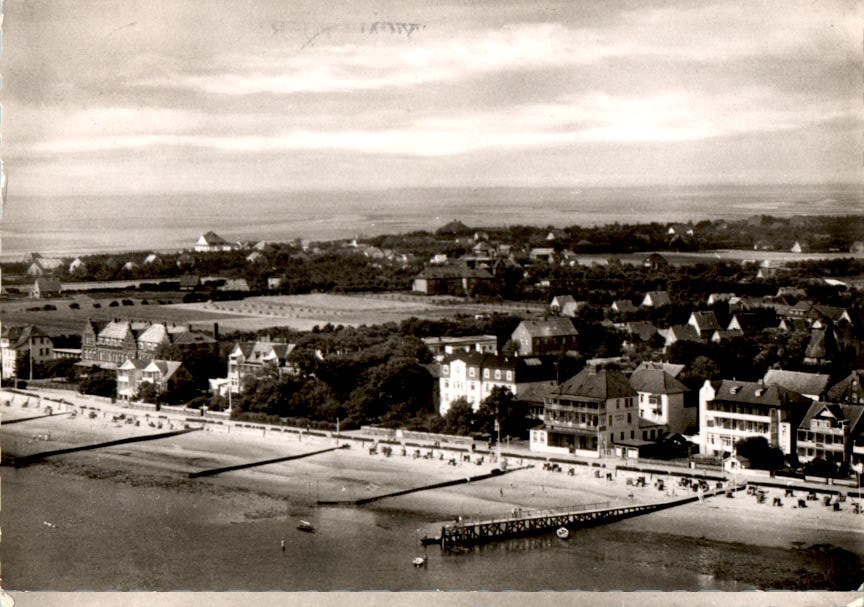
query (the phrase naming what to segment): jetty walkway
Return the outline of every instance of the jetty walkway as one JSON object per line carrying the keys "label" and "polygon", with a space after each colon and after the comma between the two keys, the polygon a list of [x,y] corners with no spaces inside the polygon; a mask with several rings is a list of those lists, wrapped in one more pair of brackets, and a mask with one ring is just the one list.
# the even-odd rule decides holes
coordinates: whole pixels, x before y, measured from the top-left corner
{"label": "jetty walkway", "polygon": [[548,533],[562,527],[572,530],[585,527],[609,523],[690,503],[731,491],[739,491],[745,488],[745,484],[729,489],[717,489],[675,500],[646,504],[611,506],[607,503],[582,505],[570,508],[546,511],[531,511],[524,514],[474,522],[458,522],[442,526],[440,540],[442,550],[459,549],[473,545],[514,538]]}

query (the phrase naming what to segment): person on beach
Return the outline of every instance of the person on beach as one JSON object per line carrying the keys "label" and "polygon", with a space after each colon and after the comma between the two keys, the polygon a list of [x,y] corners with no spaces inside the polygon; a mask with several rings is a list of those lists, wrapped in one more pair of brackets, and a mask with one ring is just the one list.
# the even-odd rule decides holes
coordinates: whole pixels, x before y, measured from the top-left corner
{"label": "person on beach", "polygon": [[286,549],[286,541],[283,537],[281,540],[281,550],[283,554],[285,553]]}

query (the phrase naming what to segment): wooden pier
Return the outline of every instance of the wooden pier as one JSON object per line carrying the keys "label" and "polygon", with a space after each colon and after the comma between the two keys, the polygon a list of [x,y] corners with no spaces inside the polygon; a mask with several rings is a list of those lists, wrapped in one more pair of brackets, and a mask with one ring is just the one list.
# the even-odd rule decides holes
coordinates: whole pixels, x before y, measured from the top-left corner
{"label": "wooden pier", "polygon": [[[611,506],[607,504],[591,504],[553,511],[529,512],[522,515],[504,517],[490,520],[448,524],[441,528],[440,542],[442,550],[459,549],[473,545],[521,537],[546,534],[563,527],[569,530],[609,523],[682,505],[725,493],[727,489],[719,489],[679,499],[646,504]],[[732,488],[732,491],[741,491],[744,485]]]}

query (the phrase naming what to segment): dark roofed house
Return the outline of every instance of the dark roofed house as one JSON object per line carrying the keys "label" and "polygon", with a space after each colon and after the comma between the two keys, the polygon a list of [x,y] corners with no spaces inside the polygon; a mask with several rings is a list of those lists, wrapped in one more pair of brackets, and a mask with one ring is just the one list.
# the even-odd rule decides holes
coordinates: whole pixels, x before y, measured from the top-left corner
{"label": "dark roofed house", "polygon": [[569,318],[551,318],[544,320],[523,320],[512,333],[511,338],[518,346],[519,355],[556,353],[568,350],[576,349],[578,333]]}
{"label": "dark roofed house", "polygon": [[636,433],[639,428],[638,410],[636,406],[636,392],[622,373],[614,370],[601,370],[588,366],[575,376],[562,383],[547,396],[544,411],[544,427],[531,431],[530,450],[561,454],[581,452],[592,453],[596,455],[609,453],[617,443],[637,439]]}
{"label": "dark roofed house", "polygon": [[629,300],[614,300],[611,306],[611,310],[620,314],[633,313],[639,309]]}
{"label": "dark roofed house", "polygon": [[471,268],[464,264],[453,263],[444,265],[430,265],[423,269],[413,280],[412,290],[430,295],[448,294],[453,295],[471,295],[477,286],[490,283],[494,277],[484,268]]}
{"label": "dark roofed house", "polygon": [[646,294],[641,304],[642,307],[651,307],[658,308],[671,305],[671,300],[667,291],[651,291]]}
{"label": "dark roofed house", "polygon": [[669,262],[661,255],[655,252],[647,256],[643,261],[643,267],[653,270],[662,270],[669,267]]}
{"label": "dark roofed house", "polygon": [[795,441],[798,425],[812,402],[812,400],[798,393],[776,385],[766,385],[761,382],[748,382],[724,379],[717,382],[706,381],[700,391],[700,408],[698,417],[700,426],[700,452],[706,455],[732,454],[736,444],[741,438],[764,437],[771,446],[779,448],[786,455],[796,453]]}
{"label": "dark roofed house", "polygon": [[695,425],[697,420],[696,402],[684,397],[691,391],[684,384],[663,369],[644,367],[634,372],[630,379],[630,385],[638,394],[641,439],[646,440],[658,439],[668,432],[683,433],[690,427]]}
{"label": "dark roofed house", "polygon": [[200,236],[194,247],[195,252],[220,252],[233,250],[234,246],[226,240],[211,230]]}
{"label": "dark roofed house", "polygon": [[694,328],[700,337],[710,336],[714,331],[722,329],[713,311],[693,311],[687,323]]}
{"label": "dark roofed house", "polygon": [[61,284],[56,278],[44,276],[38,276],[35,280],[30,292],[30,297],[37,299],[59,295],[62,290]]}
{"label": "dark roofed house", "polygon": [[864,369],[856,369],[842,380],[830,388],[827,394],[828,400],[834,402],[851,404],[864,405]]}
{"label": "dark roofed house", "polygon": [[634,322],[629,322],[624,325],[627,332],[633,340],[638,339],[644,342],[651,341],[658,332],[656,328],[652,323],[645,321],[638,321]]}
{"label": "dark roofed house", "polygon": [[550,310],[554,313],[561,313],[564,306],[568,303],[575,302],[575,298],[571,295],[559,295],[554,297],[550,304]]}
{"label": "dark roofed house", "polygon": [[673,325],[667,329],[658,331],[665,339],[664,347],[668,348],[677,341],[689,341],[701,343],[702,340],[695,328],[689,324],[684,325]]}
{"label": "dark roofed house", "polygon": [[740,331],[744,334],[751,334],[768,328],[772,328],[776,322],[776,316],[772,315],[755,313],[739,313],[734,314],[727,327],[728,331],[736,330]]}
{"label": "dark roofed house", "polygon": [[805,396],[814,400],[819,400],[825,396],[830,378],[828,374],[821,374],[791,371],[776,369],[769,369],[764,376],[763,381],[766,385],[776,385]]}
{"label": "dark roofed house", "polygon": [[813,402],[797,429],[797,453],[799,461],[808,462],[818,458],[835,465],[847,464],[851,460],[854,443],[861,437],[864,428],[864,407],[857,405],[840,404],[821,402]]}

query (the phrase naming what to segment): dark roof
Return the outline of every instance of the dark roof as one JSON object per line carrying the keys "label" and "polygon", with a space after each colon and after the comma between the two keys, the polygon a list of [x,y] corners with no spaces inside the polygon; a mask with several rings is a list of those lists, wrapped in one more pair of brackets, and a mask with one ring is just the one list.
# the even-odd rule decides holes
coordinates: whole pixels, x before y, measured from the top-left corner
{"label": "dark roof", "polygon": [[636,335],[643,341],[647,341],[657,334],[657,329],[652,323],[645,321],[639,321],[633,322],[626,323],[626,330],[631,336]]}
{"label": "dark roof", "polygon": [[573,336],[579,335],[569,318],[551,318],[544,320],[523,320],[517,328],[522,327],[533,337]]}
{"label": "dark roof", "polygon": [[9,340],[10,348],[17,349],[27,344],[31,338],[45,337],[49,337],[44,331],[32,325],[20,326],[2,327],[2,335]]}
{"label": "dark roof", "polygon": [[853,370],[847,377],[846,377],[831,388],[827,394],[828,399],[834,402],[848,402],[864,404],[864,386],[861,381],[864,380],[864,369]]}
{"label": "dark roof", "polygon": [[547,381],[545,381],[529,383],[519,389],[519,393],[515,400],[530,403],[543,403],[545,398],[551,393],[555,386]]}
{"label": "dark roof", "polygon": [[822,402],[814,402],[807,411],[799,426],[802,430],[813,418],[826,409],[837,419],[845,421],[849,430],[849,434],[853,435],[860,432],[859,424],[864,420],[864,407],[856,405],[839,404]]}
{"label": "dark roof", "polygon": [[421,271],[415,278],[438,279],[457,279],[466,278],[493,279],[492,275],[486,270],[481,268],[471,268],[466,265],[456,264],[448,264],[446,265],[436,265],[428,266]]}
{"label": "dark roof", "polygon": [[501,355],[473,351],[469,352],[459,351],[447,356],[442,360],[442,365],[448,365],[452,361],[458,359],[464,361],[468,366],[492,369],[511,370],[515,371],[514,382],[521,383],[549,380],[554,379],[556,375],[554,357],[533,355],[516,357],[508,357]]}
{"label": "dark roof", "polygon": [[833,329],[812,329],[811,337],[805,352],[805,357],[815,359],[828,358],[835,354],[837,350],[836,342],[834,338]]}
{"label": "dark roof", "polygon": [[766,405],[772,407],[784,408],[809,405],[811,400],[796,392],[791,391],[779,386],[767,386],[761,383],[732,380],[722,380],[716,390],[714,400]]}
{"label": "dark roof", "polygon": [[213,245],[226,244],[229,242],[211,230],[202,235],[202,236],[208,245]]}
{"label": "dark roof", "polygon": [[632,388],[638,392],[645,392],[653,394],[675,394],[691,391],[684,384],[663,370],[657,369],[644,368],[634,372],[630,379],[630,384]]}
{"label": "dark roof", "polygon": [[171,334],[171,336],[173,345],[184,346],[192,345],[211,344],[217,343],[215,339],[206,334],[199,331],[183,331]]}
{"label": "dark roof", "polygon": [[700,331],[711,331],[721,329],[721,327],[713,311],[697,311],[692,313],[692,315]]}
{"label": "dark roof", "polygon": [[825,374],[820,374],[773,369],[769,369],[764,376],[763,380],[766,385],[776,385],[801,394],[809,394],[819,396],[823,394],[827,388],[830,377]]}
{"label": "dark roof", "polygon": [[684,325],[672,325],[666,332],[667,340],[670,336],[674,336],[676,341],[690,341],[699,342],[701,339],[695,328],[691,325],[688,324]]}
{"label": "dark roof", "polygon": [[38,286],[40,292],[59,292],[61,289],[61,285],[60,281],[52,277],[41,276],[35,279],[34,287]]}
{"label": "dark roof", "polygon": [[659,369],[669,374],[674,378],[676,378],[681,374],[685,367],[683,364],[676,364],[665,362],[644,361],[637,367],[636,371],[647,369]]}
{"label": "dark roof", "polygon": [[671,304],[671,300],[667,291],[652,291],[647,293],[646,294],[646,298],[650,296],[652,303],[654,307],[659,307],[666,306]]}
{"label": "dark roof", "polygon": [[555,395],[571,396],[601,400],[613,398],[635,396],[636,393],[625,376],[617,370],[596,370],[591,367],[585,367],[580,373],[561,384],[551,392]]}

